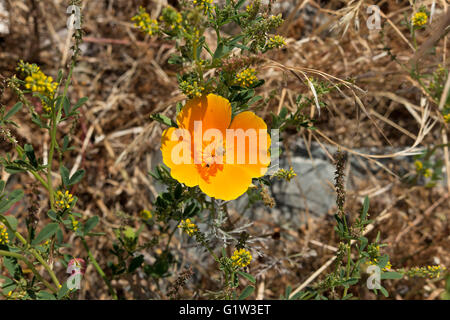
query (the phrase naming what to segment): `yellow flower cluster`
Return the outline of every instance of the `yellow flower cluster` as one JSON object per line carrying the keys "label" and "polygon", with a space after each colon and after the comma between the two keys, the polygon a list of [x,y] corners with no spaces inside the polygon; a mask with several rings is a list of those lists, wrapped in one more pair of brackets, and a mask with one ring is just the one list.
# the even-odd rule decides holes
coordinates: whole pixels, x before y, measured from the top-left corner
{"label": "yellow flower cluster", "polygon": [[289,181],[297,175],[293,169],[291,166],[289,170],[284,169],[280,169],[271,176],[274,177],[275,177],[279,179],[284,179],[287,181]]}
{"label": "yellow flower cluster", "polygon": [[428,265],[430,266],[422,267],[417,267],[410,269],[407,273],[408,276],[429,277],[427,278],[439,278],[441,274],[441,272],[448,270],[444,267],[439,265],[433,265],[435,266]]}
{"label": "yellow flower cluster", "polygon": [[26,295],[26,291],[22,291],[18,292],[9,291],[7,295],[5,296],[6,298],[6,300],[22,300]]}
{"label": "yellow flower cluster", "polygon": [[[372,265],[376,265],[379,263],[380,251],[380,246],[376,244],[370,244],[367,249],[368,252],[370,256],[370,258],[367,262],[367,264]],[[389,260],[384,267],[383,266],[382,271],[386,271],[391,270],[392,266]]]}
{"label": "yellow flower cluster", "polygon": [[[58,86],[58,83],[54,82],[52,77],[44,74],[40,69],[40,67],[35,64],[24,63],[23,61],[20,61],[17,69],[23,73],[27,75],[25,79],[25,88],[34,92],[39,93],[49,98],[49,99],[53,98],[55,92]],[[51,112],[51,108],[43,101],[43,108],[47,113]]]}
{"label": "yellow flower cluster", "polygon": [[450,113],[448,114],[443,116],[446,123],[450,123]]}
{"label": "yellow flower cluster", "polygon": [[142,210],[140,214],[142,219],[144,220],[148,220],[152,218],[152,213],[148,210]]}
{"label": "yellow flower cluster", "polygon": [[429,169],[425,169],[424,174],[423,172],[424,177],[429,178],[431,177],[433,172],[432,171],[432,170],[428,168]]}
{"label": "yellow flower cluster", "polygon": [[7,245],[9,242],[7,230],[5,226],[1,225],[0,226],[0,245]]}
{"label": "yellow flower cluster", "polygon": [[72,226],[74,231],[77,231],[79,223],[79,221],[75,220],[72,221]]}
{"label": "yellow flower cluster", "polygon": [[285,39],[282,36],[276,35],[270,38],[269,37],[269,41],[267,45],[270,49],[276,48],[280,48],[286,45]]}
{"label": "yellow flower cluster", "polygon": [[56,198],[55,203],[58,208],[62,210],[69,209],[71,205],[74,200],[73,195],[71,194],[67,191],[64,193],[60,191],[58,191],[56,195]]}
{"label": "yellow flower cluster", "polygon": [[415,26],[419,27],[425,25],[427,22],[428,17],[426,13],[424,12],[418,12],[413,16],[412,20],[413,26]]}
{"label": "yellow flower cluster", "polygon": [[250,252],[248,250],[241,248],[243,249],[237,250],[235,250],[231,259],[233,262],[233,266],[241,267],[242,268],[248,266],[252,260],[252,256]]}
{"label": "yellow flower cluster", "polygon": [[194,234],[198,232],[198,228],[196,224],[192,223],[190,219],[185,219],[187,220],[182,220],[179,226],[177,227],[183,229],[189,236],[193,236]]}
{"label": "yellow flower cluster", "polygon": [[417,160],[415,162],[416,171],[419,172],[421,171],[423,167],[423,163],[421,161]]}
{"label": "yellow flower cluster", "polygon": [[[392,266],[391,262],[389,260],[383,269],[382,267],[382,271],[386,271],[391,270]],[[368,261],[368,264],[371,265],[377,265],[379,261],[378,262],[378,258],[374,258],[374,259]]]}
{"label": "yellow flower cluster", "polygon": [[178,29],[185,30],[183,26],[182,25],[182,15],[173,8],[169,6],[165,8],[164,8],[160,17],[159,18],[160,21],[165,23],[165,24],[170,30],[174,30]]}
{"label": "yellow flower cluster", "polygon": [[35,64],[26,63],[22,60],[20,60],[18,64],[17,70],[23,73],[24,74],[30,75],[31,74],[40,72],[40,68]]}
{"label": "yellow flower cluster", "polygon": [[39,71],[39,72],[31,74],[31,76],[26,77],[25,82],[26,80],[26,85],[24,86],[28,89],[32,90],[34,92],[38,92],[44,95],[47,95],[52,96],[55,91],[57,87],[57,83],[53,82],[53,78],[51,76],[47,76],[41,71]]}
{"label": "yellow flower cluster", "polygon": [[203,10],[204,14],[208,14],[207,13],[212,11],[212,7],[211,5],[213,2],[213,0],[193,0],[193,4],[197,6],[201,9]]}
{"label": "yellow flower cluster", "polygon": [[195,80],[192,84],[186,81],[182,81],[179,86],[181,91],[190,98],[199,97],[201,97],[203,92],[205,88],[202,86],[196,81]]}
{"label": "yellow flower cluster", "polygon": [[144,32],[150,35],[150,36],[155,34],[159,32],[159,25],[157,20],[156,19],[152,19],[145,9],[141,6],[137,15],[132,18],[132,21],[136,21],[135,22],[134,26],[141,29]]}
{"label": "yellow flower cluster", "polygon": [[236,80],[237,79],[238,84],[244,87],[249,87],[254,84],[257,80],[256,74],[256,70],[252,68],[248,68],[237,74]]}
{"label": "yellow flower cluster", "polygon": [[432,169],[429,168],[425,169],[423,167],[423,163],[421,161],[417,160],[415,162],[416,171],[418,174],[422,173],[424,177],[429,178],[431,177],[433,173]]}

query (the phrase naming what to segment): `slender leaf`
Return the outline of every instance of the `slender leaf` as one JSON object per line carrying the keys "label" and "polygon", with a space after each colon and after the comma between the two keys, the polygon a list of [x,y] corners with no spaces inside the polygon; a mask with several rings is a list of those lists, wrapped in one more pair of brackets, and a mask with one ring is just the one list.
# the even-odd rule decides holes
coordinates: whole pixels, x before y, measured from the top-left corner
{"label": "slender leaf", "polygon": [[251,275],[247,273],[241,271],[237,271],[237,273],[249,281],[253,284],[257,283],[256,282],[256,279]]}
{"label": "slender leaf", "polygon": [[254,292],[255,288],[252,286],[247,286],[242,292],[238,299],[239,300],[245,300],[247,298]]}
{"label": "slender leaf", "polygon": [[88,220],[85,224],[84,228],[84,232],[87,233],[91,231],[97,225],[99,221],[99,217],[98,216],[94,216],[89,219]]}
{"label": "slender leaf", "polygon": [[22,107],[23,105],[20,101],[13,106],[5,116],[4,119],[5,121],[9,119],[18,112]]}
{"label": "slender leaf", "polygon": [[51,223],[49,224],[43,228],[36,238],[32,241],[32,245],[36,245],[46,240],[55,234],[59,228],[59,227],[58,223]]}

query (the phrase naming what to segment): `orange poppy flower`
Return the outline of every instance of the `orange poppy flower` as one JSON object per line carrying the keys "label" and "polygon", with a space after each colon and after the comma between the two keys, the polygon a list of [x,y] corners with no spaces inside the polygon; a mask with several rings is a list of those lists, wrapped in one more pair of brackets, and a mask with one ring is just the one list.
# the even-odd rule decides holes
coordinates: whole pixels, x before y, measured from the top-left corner
{"label": "orange poppy flower", "polygon": [[179,113],[177,117],[178,128],[171,127],[165,130],[162,135],[161,149],[164,163],[171,169],[171,177],[190,187],[199,186],[204,193],[211,197],[224,200],[233,200],[246,192],[253,179],[264,175],[270,162],[270,138],[267,132],[267,126],[263,120],[252,112],[248,111],[237,114],[232,120],[232,109],[228,100],[215,94],[208,95],[189,100]]}

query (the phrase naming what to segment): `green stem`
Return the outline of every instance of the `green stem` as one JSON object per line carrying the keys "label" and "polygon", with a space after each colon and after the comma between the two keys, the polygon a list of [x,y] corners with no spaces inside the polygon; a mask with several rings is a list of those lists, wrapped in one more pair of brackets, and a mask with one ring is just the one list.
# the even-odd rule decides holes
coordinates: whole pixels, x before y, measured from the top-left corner
{"label": "green stem", "polygon": [[165,251],[168,251],[170,243],[174,234],[176,231],[181,221],[178,221],[177,225],[175,227],[169,235],[168,241],[166,247]]}
{"label": "green stem", "polygon": [[52,280],[57,287],[58,288],[62,287],[61,286],[55,274],[48,264],[45,261],[39,253],[33,248],[31,246],[27,241],[18,231],[14,230],[7,220],[3,218],[0,215],[0,219],[10,231],[14,233],[14,234],[24,246],[24,250],[28,251],[30,253],[42,264],[49,274]]}
{"label": "green stem", "polygon": [[[29,172],[45,187],[48,191],[48,185],[46,181],[41,177],[37,171],[33,170],[29,170]],[[21,146],[17,145],[16,146],[16,150],[19,156],[19,157],[23,157],[23,156],[25,152],[23,148]]]}
{"label": "green stem", "polygon": [[90,259],[98,273],[102,277],[108,288],[110,293],[114,300],[118,299],[117,295],[110,282],[106,275],[91,252],[84,237],[82,237],[81,240],[88,254]]}
{"label": "green stem", "polygon": [[55,288],[48,282],[44,279],[42,277],[39,273],[34,267],[32,263],[26,258],[20,254],[2,250],[0,250],[0,256],[6,256],[15,258],[19,260],[21,260],[31,269],[33,273],[46,287],[52,291],[52,292],[57,293],[58,290]]}
{"label": "green stem", "polygon": [[51,209],[54,210],[54,196],[52,178],[52,166],[55,147],[56,142],[57,120],[57,118],[54,111],[53,111],[52,115],[51,126],[50,135],[51,143],[49,152],[48,157],[47,180],[50,202]]}
{"label": "green stem", "polygon": [[[346,279],[347,281],[350,277],[351,259],[351,243],[350,240],[348,245],[347,252],[347,266]],[[348,287],[345,287],[343,297],[345,297],[347,295]]]}
{"label": "green stem", "polygon": [[62,106],[67,95],[69,86],[71,81],[73,70],[75,66],[75,62],[72,62],[69,71],[66,81],[64,91],[62,96],[58,104],[54,110],[52,110],[52,114],[50,134],[51,143],[48,158],[47,181],[51,208],[54,210],[54,195],[52,179],[52,166],[55,148],[57,143],[56,138],[58,123],[59,119],[61,118]]}

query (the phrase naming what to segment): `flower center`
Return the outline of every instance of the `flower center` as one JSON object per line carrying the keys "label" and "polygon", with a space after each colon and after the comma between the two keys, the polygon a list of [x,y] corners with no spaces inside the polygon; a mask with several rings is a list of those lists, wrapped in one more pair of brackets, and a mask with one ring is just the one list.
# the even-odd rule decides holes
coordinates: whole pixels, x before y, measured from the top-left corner
{"label": "flower center", "polygon": [[223,170],[224,159],[225,151],[224,143],[217,141],[210,142],[203,142],[201,148],[197,148],[196,153],[197,151],[198,159],[201,155],[201,163],[196,164],[197,169],[201,176],[205,181],[209,182],[209,178],[216,175],[219,170]]}

